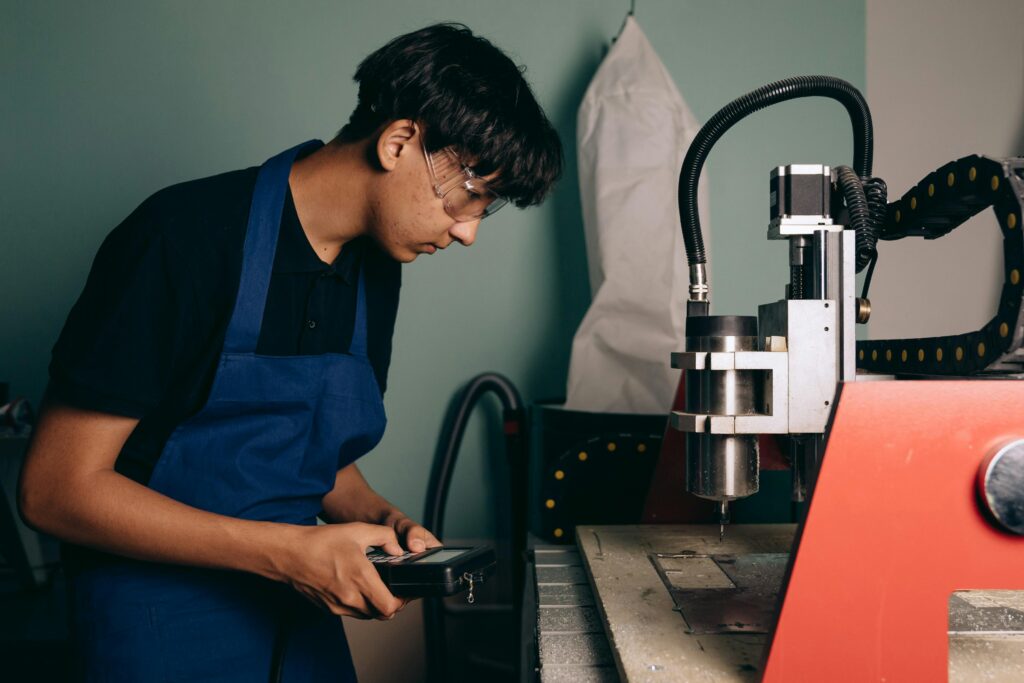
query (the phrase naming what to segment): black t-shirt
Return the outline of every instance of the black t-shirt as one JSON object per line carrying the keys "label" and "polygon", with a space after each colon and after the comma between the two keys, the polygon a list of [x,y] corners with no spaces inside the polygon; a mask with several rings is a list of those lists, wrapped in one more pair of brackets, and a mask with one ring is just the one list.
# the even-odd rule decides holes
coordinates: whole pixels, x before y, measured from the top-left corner
{"label": "black t-shirt", "polygon": [[[83,292],[73,308],[52,353],[48,397],[71,406],[141,419],[117,458],[116,471],[146,484],[168,438],[176,426],[202,408],[209,393],[239,285],[244,238],[258,168],[250,168],[168,187],[147,199],[105,239],[95,259]],[[304,234],[289,190],[286,198],[257,352],[266,355],[308,355],[348,351],[353,331],[359,268],[364,268],[367,293],[368,354],[382,392],[385,388],[400,287],[400,265],[365,237],[348,242],[333,264],[322,263]]]}

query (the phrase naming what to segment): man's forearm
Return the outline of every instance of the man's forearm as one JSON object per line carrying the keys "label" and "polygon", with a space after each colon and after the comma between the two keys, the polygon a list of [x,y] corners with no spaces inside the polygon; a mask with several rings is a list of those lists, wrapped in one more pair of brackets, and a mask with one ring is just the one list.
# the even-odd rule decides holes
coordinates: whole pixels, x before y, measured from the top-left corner
{"label": "man's forearm", "polygon": [[164,496],[109,469],[78,477],[69,490],[29,504],[24,512],[31,523],[46,532],[65,540],[136,559],[177,564],[248,571],[281,581],[280,563],[289,548],[294,546],[294,536],[300,529],[291,525],[237,519],[196,509]]}
{"label": "man's forearm", "polygon": [[337,472],[334,489],[323,499],[324,521],[337,523],[352,522],[366,522],[391,526],[405,515],[382,496],[371,488],[354,463]]}

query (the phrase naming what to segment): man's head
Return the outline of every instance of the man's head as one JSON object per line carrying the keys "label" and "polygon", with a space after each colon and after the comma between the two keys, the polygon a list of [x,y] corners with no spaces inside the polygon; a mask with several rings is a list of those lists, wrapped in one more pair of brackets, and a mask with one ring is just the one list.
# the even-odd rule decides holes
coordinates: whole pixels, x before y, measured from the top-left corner
{"label": "man's head", "polygon": [[381,172],[373,208],[374,238],[395,257],[406,261],[456,240],[468,245],[474,240],[479,216],[494,195],[522,207],[540,203],[562,170],[562,151],[558,136],[536,101],[518,66],[488,41],[455,24],[437,24],[397,38],[367,57],[354,74],[359,86],[359,103],[337,139],[341,142],[367,141],[370,160]]}

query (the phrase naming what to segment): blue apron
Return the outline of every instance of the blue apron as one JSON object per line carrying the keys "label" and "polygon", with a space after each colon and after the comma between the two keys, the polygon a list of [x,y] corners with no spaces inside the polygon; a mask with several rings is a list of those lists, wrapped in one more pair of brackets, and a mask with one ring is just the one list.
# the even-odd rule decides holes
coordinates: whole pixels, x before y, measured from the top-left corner
{"label": "blue apron", "polygon": [[[306,356],[260,356],[256,352],[291,166],[299,151],[321,143],[312,140],[269,159],[258,172],[247,228],[239,290],[206,406],[173,431],[152,474],[149,487],[188,505],[237,518],[314,525],[324,497],[333,487],[337,472],[379,443],[386,423],[380,391],[367,356],[365,272],[360,267],[355,325],[349,352]],[[282,681],[356,681],[341,619],[314,606],[289,587],[251,574],[127,561],[83,570],[72,582],[72,624],[86,681],[173,681],[264,682],[280,660]]]}

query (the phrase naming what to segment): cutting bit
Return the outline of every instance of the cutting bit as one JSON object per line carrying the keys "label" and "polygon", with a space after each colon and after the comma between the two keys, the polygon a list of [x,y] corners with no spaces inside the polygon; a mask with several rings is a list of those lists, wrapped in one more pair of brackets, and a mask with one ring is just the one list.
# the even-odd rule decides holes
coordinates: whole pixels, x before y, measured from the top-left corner
{"label": "cutting bit", "polygon": [[729,504],[727,500],[723,500],[719,502],[719,506],[718,510],[719,514],[720,530],[720,544],[724,539],[725,526],[729,523]]}

